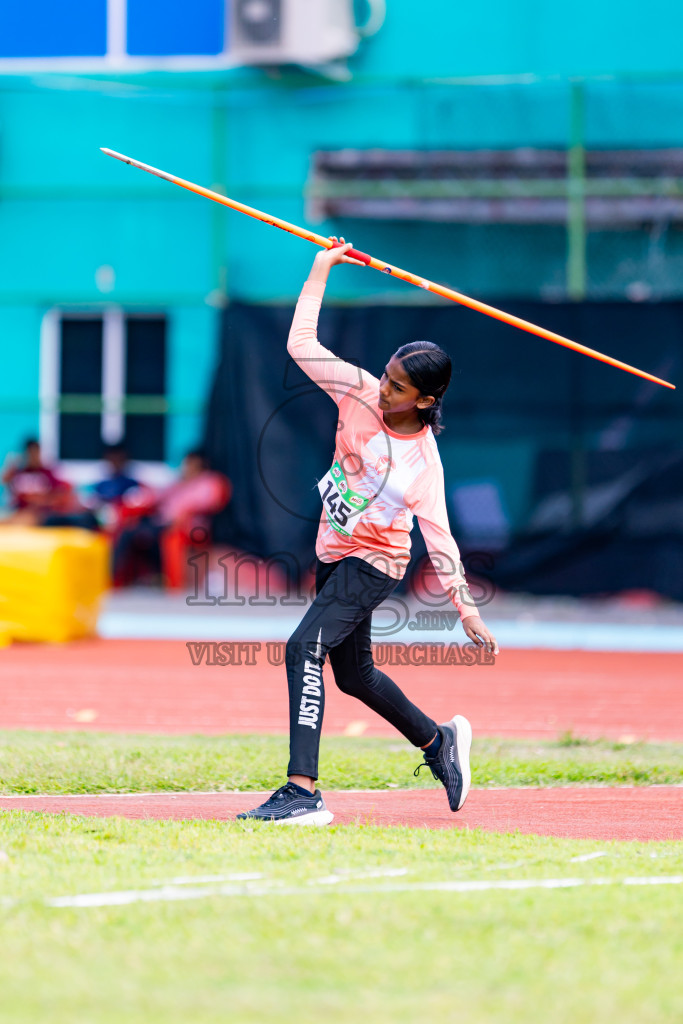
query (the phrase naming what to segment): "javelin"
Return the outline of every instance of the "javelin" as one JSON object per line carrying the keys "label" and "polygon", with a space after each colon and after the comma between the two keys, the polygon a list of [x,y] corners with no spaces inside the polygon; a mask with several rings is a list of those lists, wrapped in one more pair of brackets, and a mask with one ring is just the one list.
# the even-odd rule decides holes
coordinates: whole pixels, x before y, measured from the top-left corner
{"label": "javelin", "polygon": [[[346,254],[373,268],[455,302],[493,318],[627,372],[674,390],[675,385],[607,355],[573,341],[558,334],[458,292],[386,263],[358,250],[350,249]],[[209,199],[268,224],[279,228],[327,249],[334,248],[335,244],[325,237],[258,210],[218,193],[109,149],[101,147],[103,153]]]}

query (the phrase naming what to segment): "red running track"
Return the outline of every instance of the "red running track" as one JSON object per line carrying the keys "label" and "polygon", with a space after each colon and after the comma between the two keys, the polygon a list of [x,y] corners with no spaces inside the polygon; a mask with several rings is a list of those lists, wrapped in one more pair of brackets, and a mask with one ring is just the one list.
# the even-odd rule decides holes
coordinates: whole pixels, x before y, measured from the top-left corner
{"label": "red running track", "polygon": [[[255,665],[227,666],[193,665],[183,641],[90,640],[64,645],[14,645],[0,652],[0,729],[81,729],[170,733],[287,732],[287,700],[284,668],[268,664],[264,644]],[[664,740],[683,740],[683,654],[516,650],[502,653],[493,666],[423,667],[393,667],[385,669],[418,705],[438,721],[448,720],[457,712],[470,718],[477,734],[548,739],[569,730],[580,736]],[[325,732],[341,734],[396,735],[390,726],[359,702],[338,692],[327,666]]]}
{"label": "red running track", "polygon": [[[583,838],[599,840],[683,840],[683,787],[652,787],[472,790],[464,808],[456,814],[449,812],[443,790],[330,791],[325,794],[326,803],[335,815],[334,824],[369,824],[436,828],[479,829],[500,833],[513,832],[571,838]],[[119,816],[134,818],[231,820],[239,812],[262,803],[266,793],[236,793],[179,793],[84,796],[38,796],[0,797],[0,809],[60,812],[90,816]]]}

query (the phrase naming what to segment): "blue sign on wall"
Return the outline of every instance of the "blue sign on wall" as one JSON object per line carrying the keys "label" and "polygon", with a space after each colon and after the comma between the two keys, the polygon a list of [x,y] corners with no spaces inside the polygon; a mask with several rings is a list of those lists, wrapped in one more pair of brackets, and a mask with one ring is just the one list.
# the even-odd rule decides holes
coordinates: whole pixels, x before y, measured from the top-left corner
{"label": "blue sign on wall", "polygon": [[16,0],[0,4],[0,58],[96,57],[105,55],[107,51],[107,0],[80,0],[68,3],[59,3],[54,0]]}
{"label": "blue sign on wall", "polygon": [[[56,58],[105,58],[116,45],[108,35],[108,31],[119,38],[117,58],[146,58],[184,56],[214,57],[223,53],[226,47],[226,7],[230,0],[108,0],[18,0],[0,0],[0,60],[48,60]],[[126,52],[120,53],[124,38]]]}
{"label": "blue sign on wall", "polygon": [[158,0],[128,0],[127,39],[127,51],[132,56],[217,55],[224,50],[225,0]]}

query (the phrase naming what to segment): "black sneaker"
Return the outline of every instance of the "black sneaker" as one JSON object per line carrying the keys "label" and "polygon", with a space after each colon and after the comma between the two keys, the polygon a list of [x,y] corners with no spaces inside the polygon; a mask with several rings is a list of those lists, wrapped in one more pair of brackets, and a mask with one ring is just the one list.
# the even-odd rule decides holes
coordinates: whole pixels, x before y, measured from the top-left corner
{"label": "black sneaker", "polygon": [[443,741],[435,758],[429,758],[425,755],[423,763],[419,765],[413,774],[418,775],[420,769],[426,765],[431,770],[434,777],[443,783],[446,789],[450,808],[454,812],[460,810],[467,797],[471,782],[469,756],[472,739],[472,729],[468,719],[457,714],[451,721],[439,726]]}
{"label": "black sneaker", "polygon": [[250,811],[237,814],[237,820],[256,819],[278,824],[293,824],[326,825],[332,821],[334,815],[327,809],[319,789],[307,797],[300,793],[291,783],[287,783],[274,792],[262,805]]}

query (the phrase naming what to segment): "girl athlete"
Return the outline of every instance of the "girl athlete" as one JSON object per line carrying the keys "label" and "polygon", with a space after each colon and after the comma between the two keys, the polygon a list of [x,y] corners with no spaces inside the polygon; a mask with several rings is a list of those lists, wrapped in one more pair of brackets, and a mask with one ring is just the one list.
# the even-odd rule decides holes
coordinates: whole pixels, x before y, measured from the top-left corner
{"label": "girl athlete", "polygon": [[380,380],[326,350],[317,340],[317,320],[329,272],[338,263],[361,263],[346,255],[352,244],[332,238],[335,247],[318,253],[297,305],[288,341],[288,352],[309,377],[332,397],[340,409],[333,465],[318,485],[324,505],[316,545],[316,597],[286,647],[290,716],[290,757],[287,781],[263,805],[237,816],[279,823],[328,824],[333,816],[315,785],[324,702],[322,667],[328,655],[337,687],[363,701],[424,752],[424,762],[445,786],[450,807],[455,812],[463,806],[470,786],[469,754],[472,734],[470,723],[460,714],[441,726],[410,702],[396,684],[374,666],[371,647],[371,614],[390,594],[405,571],[410,557],[410,531],[416,514],[437,575],[460,614],[462,626],[470,641],[498,655],[497,642],[478,614],[461,569],[458,548],[450,533],[445,503],[443,471],[433,434],[440,432],[441,402],[451,377],[450,359],[435,343],[416,341],[403,346],[391,357]]}

